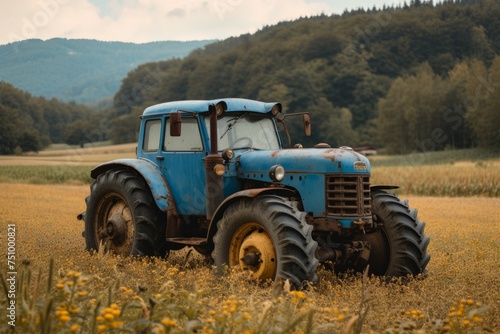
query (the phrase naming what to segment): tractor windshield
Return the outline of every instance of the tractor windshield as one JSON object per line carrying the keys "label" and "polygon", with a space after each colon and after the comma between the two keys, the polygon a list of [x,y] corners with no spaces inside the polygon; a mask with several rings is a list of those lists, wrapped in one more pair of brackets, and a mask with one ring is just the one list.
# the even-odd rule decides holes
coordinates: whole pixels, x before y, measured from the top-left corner
{"label": "tractor windshield", "polygon": [[[248,148],[265,150],[276,149],[280,148],[274,124],[271,118],[253,114],[247,112],[240,114],[227,114],[218,119],[217,127],[218,137],[218,147],[220,151],[226,148],[237,149]],[[208,130],[210,121],[208,117],[205,120]]]}

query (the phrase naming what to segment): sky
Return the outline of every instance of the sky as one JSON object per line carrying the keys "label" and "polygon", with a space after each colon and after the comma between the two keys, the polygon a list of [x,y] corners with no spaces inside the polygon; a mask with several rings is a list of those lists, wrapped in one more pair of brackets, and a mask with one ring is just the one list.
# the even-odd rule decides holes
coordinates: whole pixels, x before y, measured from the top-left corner
{"label": "sky", "polygon": [[385,4],[399,4],[399,1],[385,0],[31,0],[9,1],[2,0],[0,4],[0,45],[7,44],[16,41],[34,38],[45,40],[56,37],[75,39],[79,38],[106,41],[118,41],[140,43],[171,40],[180,41],[211,39],[222,39],[247,33],[254,33],[265,26],[274,25],[281,21],[293,20],[300,17],[323,14],[340,14],[346,9],[381,7]]}

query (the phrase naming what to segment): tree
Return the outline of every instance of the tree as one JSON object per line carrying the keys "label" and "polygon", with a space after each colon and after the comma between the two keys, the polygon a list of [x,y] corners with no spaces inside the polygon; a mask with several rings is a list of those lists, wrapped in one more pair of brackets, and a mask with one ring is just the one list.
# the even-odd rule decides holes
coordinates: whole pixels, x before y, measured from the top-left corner
{"label": "tree", "polygon": [[82,120],[77,120],[77,121],[70,123],[67,127],[64,135],[64,139],[67,144],[72,145],[78,145],[82,147],[87,143],[93,142],[93,139],[90,134],[91,134],[94,128],[94,125],[88,121]]}
{"label": "tree", "polygon": [[409,96],[409,92],[404,79],[398,78],[393,83],[386,97],[380,100],[378,104],[378,117],[375,123],[379,132],[379,137],[389,153],[406,153],[410,151],[408,141],[408,124],[405,118],[405,109],[411,104],[407,100]]}
{"label": "tree", "polygon": [[113,120],[113,124],[112,129],[110,133],[110,137],[113,143],[117,144],[126,143],[137,142],[138,137],[138,133],[140,121],[139,116],[142,112],[142,108],[134,108],[130,115],[123,115],[118,117]]}
{"label": "tree", "polygon": [[500,58],[498,55],[493,61],[492,67],[489,72],[480,62],[476,61],[471,64],[467,81],[467,112],[466,119],[473,130],[478,146],[492,149],[496,149],[500,148],[500,119],[499,115],[500,105],[500,94],[498,93],[500,89]]}
{"label": "tree", "polygon": [[18,144],[20,137],[20,133],[17,131],[22,127],[22,123],[19,111],[14,109],[9,108],[1,104],[0,105],[0,154],[13,154]]}
{"label": "tree", "polygon": [[41,137],[37,130],[33,129],[31,130],[27,130],[23,133],[22,134],[19,139],[19,146],[22,150],[24,152],[37,152],[43,148],[42,141]]}
{"label": "tree", "polygon": [[469,125],[465,120],[467,108],[466,107],[466,85],[468,73],[468,64],[464,62],[458,64],[449,72],[445,83],[447,91],[444,97],[444,106],[442,118],[443,124],[443,128],[449,137],[447,145],[452,148],[465,148],[470,147],[472,142],[471,137],[471,130]]}
{"label": "tree", "polygon": [[319,142],[325,142],[329,144],[333,147],[346,146],[356,146],[358,143],[357,133],[352,128],[352,115],[349,109],[345,108],[334,108],[330,102],[324,98],[320,98],[316,105],[311,108],[311,112],[321,115],[320,121],[315,124],[318,129],[321,137],[316,140]]}

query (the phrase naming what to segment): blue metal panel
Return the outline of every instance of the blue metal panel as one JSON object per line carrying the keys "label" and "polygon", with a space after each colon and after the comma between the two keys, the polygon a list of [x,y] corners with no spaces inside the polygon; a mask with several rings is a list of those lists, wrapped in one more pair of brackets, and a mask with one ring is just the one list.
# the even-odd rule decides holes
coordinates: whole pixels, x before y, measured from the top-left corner
{"label": "blue metal panel", "polygon": [[154,199],[159,209],[165,212],[173,208],[173,202],[165,179],[158,168],[151,162],[147,160],[139,158],[140,159],[118,159],[100,165],[94,168],[91,172],[91,176],[94,178],[110,169],[119,168],[132,168],[142,175],[149,186]]}
{"label": "blue metal panel", "polygon": [[164,159],[157,162],[162,172],[167,180],[175,202],[177,211],[181,215],[204,215],[206,211],[205,171],[203,165],[203,160],[205,156],[205,152],[161,152],[160,154]]}
{"label": "blue metal panel", "polygon": [[[247,152],[239,157],[239,163],[238,174],[240,178],[251,179],[266,182],[272,182],[268,174],[270,167],[276,164],[282,165],[285,169],[286,174],[284,180],[279,183],[299,191],[303,202],[304,210],[314,216],[325,216],[325,175],[330,174],[340,175],[345,174],[355,174],[370,175],[370,164],[367,158],[351,150],[330,148],[326,149],[314,149],[293,149],[270,151],[255,151]],[[360,166],[365,166],[365,169],[360,169]]]}
{"label": "blue metal panel", "polygon": [[214,105],[220,102],[224,102],[227,106],[226,112],[245,111],[250,111],[260,113],[269,113],[273,106],[277,104],[277,102],[263,102],[245,99],[235,98],[222,98],[224,99],[208,100],[175,101],[159,104],[149,107],[143,112],[143,116],[157,115],[162,114],[170,114],[170,113],[184,110],[196,113],[201,113],[208,112],[209,105]]}
{"label": "blue metal panel", "polygon": [[[301,174],[317,173],[326,174],[354,174],[358,173],[365,174],[370,174],[370,163],[366,157],[351,150],[333,148],[323,149],[311,148],[313,149],[287,149],[271,151],[254,151],[241,155],[240,160],[241,165],[240,174],[250,174],[246,177],[251,177],[253,173],[264,173],[268,179],[267,173],[271,165],[280,164],[288,171]],[[363,170],[356,169],[355,162],[363,162],[367,168]]]}

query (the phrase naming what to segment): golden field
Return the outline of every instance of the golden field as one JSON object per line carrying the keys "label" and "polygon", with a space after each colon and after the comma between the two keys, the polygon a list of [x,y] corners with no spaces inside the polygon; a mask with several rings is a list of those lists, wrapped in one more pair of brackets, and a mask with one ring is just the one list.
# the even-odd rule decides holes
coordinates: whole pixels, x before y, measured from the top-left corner
{"label": "golden field", "polygon": [[[83,224],[75,216],[85,209],[84,199],[89,193],[89,185],[40,185],[0,183],[0,245],[2,254],[7,253],[7,224],[16,224],[17,311],[16,328],[18,333],[92,333],[97,332],[196,333],[444,333],[500,332],[500,198],[474,197],[429,197],[409,196],[410,205],[419,209],[419,217],[426,222],[426,233],[431,237],[429,273],[425,279],[415,279],[405,283],[385,283],[377,279],[351,275],[339,276],[321,267],[319,271],[320,283],[302,292],[291,292],[271,284],[260,285],[248,281],[242,272],[220,278],[213,275],[211,266],[202,257],[187,249],[172,253],[168,259],[132,260],[98,254],[91,256],[84,251]],[[0,314],[5,320],[6,300],[4,291],[0,287]],[[6,258],[2,257],[0,272],[4,281],[8,271]],[[3,319],[0,323],[0,332],[8,332],[9,328]]]}
{"label": "golden field", "polygon": [[55,166],[79,166],[83,165],[92,166],[107,161],[120,158],[135,158],[135,149],[138,144],[132,143],[126,144],[103,146],[93,146],[82,148],[69,146],[60,144],[49,150],[42,151],[37,153],[28,153],[21,156],[4,156],[0,155],[0,165],[9,166],[38,166],[42,165]]}

